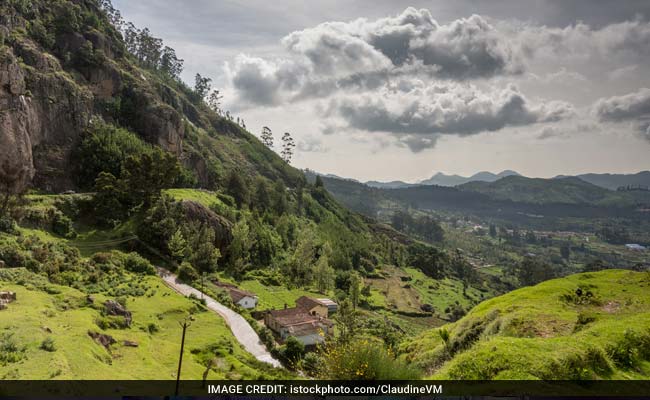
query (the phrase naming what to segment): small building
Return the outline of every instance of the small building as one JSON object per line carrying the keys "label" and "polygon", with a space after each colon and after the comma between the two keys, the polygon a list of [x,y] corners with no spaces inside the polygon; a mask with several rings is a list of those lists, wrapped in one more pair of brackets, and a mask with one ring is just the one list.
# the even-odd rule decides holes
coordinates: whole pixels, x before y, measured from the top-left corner
{"label": "small building", "polygon": [[316,299],[305,296],[303,296],[296,300],[296,307],[302,308],[306,310],[313,315],[319,315],[325,318],[329,318],[329,315],[337,311],[338,305],[333,301],[329,299],[324,298],[320,299]]}
{"label": "small building", "polygon": [[228,291],[233,303],[238,305],[245,309],[253,309],[257,306],[258,298],[255,294],[235,288],[227,288]]}
{"label": "small building", "polygon": [[[307,309],[300,307],[296,307],[277,310],[270,310],[265,313],[264,321],[266,326],[279,336],[283,341],[292,336],[302,343],[307,346],[318,344],[324,341],[324,336],[333,334],[333,329],[334,323],[328,319],[320,315],[314,310],[313,314]],[[323,309],[316,307],[320,312]]]}
{"label": "small building", "polygon": [[296,300],[296,307],[301,308],[308,312],[311,315],[318,315],[324,318],[328,318],[328,308],[323,304],[317,300],[306,296],[303,296]]}
{"label": "small building", "polygon": [[627,249],[635,251],[642,251],[646,250],[646,247],[638,244],[627,244],[625,245]]}

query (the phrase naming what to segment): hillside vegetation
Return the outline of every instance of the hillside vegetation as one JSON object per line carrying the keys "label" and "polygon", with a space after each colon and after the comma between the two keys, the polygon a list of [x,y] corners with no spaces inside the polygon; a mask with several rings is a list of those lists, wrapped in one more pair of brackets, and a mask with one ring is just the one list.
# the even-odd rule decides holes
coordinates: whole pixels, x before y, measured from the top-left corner
{"label": "hillside vegetation", "polygon": [[406,359],[423,367],[433,379],[649,379],[650,372],[650,273],[617,270],[578,274],[545,282],[533,287],[523,288],[499,297],[484,301],[459,321],[428,332],[414,339],[400,348]]}

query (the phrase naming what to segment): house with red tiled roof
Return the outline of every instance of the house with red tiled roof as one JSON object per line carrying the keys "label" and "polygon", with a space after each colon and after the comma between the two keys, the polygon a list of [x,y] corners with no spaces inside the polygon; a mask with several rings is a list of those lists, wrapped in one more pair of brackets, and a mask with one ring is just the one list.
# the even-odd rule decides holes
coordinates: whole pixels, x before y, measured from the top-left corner
{"label": "house with red tiled roof", "polygon": [[[294,337],[305,345],[314,345],[320,343],[324,340],[324,336],[333,334],[334,322],[319,314],[322,313],[322,306],[318,305],[310,308],[302,306],[298,303],[297,307],[277,310],[270,310],[266,312],[264,319],[265,325],[275,333],[281,340],[285,340],[290,336]],[[301,303],[308,306],[314,305],[303,300]]]}

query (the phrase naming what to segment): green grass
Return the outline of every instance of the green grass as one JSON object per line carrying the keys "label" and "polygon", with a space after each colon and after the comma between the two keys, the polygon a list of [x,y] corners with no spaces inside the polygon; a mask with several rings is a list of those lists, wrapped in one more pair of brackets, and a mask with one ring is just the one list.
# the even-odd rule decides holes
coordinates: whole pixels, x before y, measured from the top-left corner
{"label": "green grass", "polygon": [[[196,303],[171,291],[158,277],[143,278],[150,289],[145,296],[127,298],[127,307],[134,314],[131,328],[121,330],[113,329],[101,330],[94,321],[100,316],[100,311],[86,303],[84,293],[68,287],[49,285],[52,295],[39,290],[29,283],[20,284],[0,280],[0,289],[15,291],[18,299],[0,313],[0,332],[12,332],[18,345],[25,348],[23,359],[16,363],[0,364],[0,379],[175,379],[181,332],[179,322],[192,310],[197,308]],[[193,313],[193,320],[187,332],[185,354],[181,376],[185,379],[200,379],[205,369],[203,362],[217,356],[220,366],[219,371],[210,373],[207,379],[254,379],[261,376],[269,378],[286,377],[286,373],[272,368],[256,360],[241,347],[221,318],[208,310]],[[108,351],[87,335],[89,330],[109,334],[118,341]],[[50,353],[39,348],[46,337],[53,338],[56,350]],[[137,341],[138,347],[123,346],[123,340]],[[99,294],[95,296],[95,304],[100,304],[107,298]],[[156,324],[158,331],[150,334],[149,324]]]}
{"label": "green grass", "polygon": [[266,286],[258,281],[247,280],[238,284],[243,289],[254,293],[258,296],[259,300],[257,309],[261,310],[268,309],[282,309],[286,303],[290,307],[295,306],[295,301],[302,296],[307,296],[317,298],[322,298],[327,296],[314,291],[310,291],[305,289],[288,289],[284,287],[272,286]]}
{"label": "green grass", "polygon": [[[407,359],[425,368],[434,379],[650,379],[650,278],[650,274],[621,270],[608,270],[596,273],[578,274],[545,282],[534,287],[523,288],[479,304],[462,320],[442,327],[450,333],[449,347],[444,345],[437,328],[412,340],[401,348]],[[577,301],[575,294],[579,287],[595,296]]]}
{"label": "green grass", "polygon": [[214,192],[207,191],[195,189],[169,189],[164,192],[171,196],[176,200],[188,200],[196,202],[208,208],[216,203],[217,204],[225,207],[225,205],[218,197]]}

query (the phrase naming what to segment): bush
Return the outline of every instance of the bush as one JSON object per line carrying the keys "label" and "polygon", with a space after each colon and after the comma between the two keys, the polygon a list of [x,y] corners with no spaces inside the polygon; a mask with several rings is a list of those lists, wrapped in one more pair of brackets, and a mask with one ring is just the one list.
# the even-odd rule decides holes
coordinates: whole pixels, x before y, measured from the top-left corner
{"label": "bush", "polygon": [[56,351],[56,347],[54,341],[51,337],[48,337],[41,342],[40,349],[48,352],[52,352]]}
{"label": "bush", "polygon": [[301,365],[302,369],[308,376],[313,377],[317,376],[319,372],[323,367],[323,362],[322,358],[315,353],[311,352],[305,355],[302,361]]}
{"label": "bush", "polygon": [[15,234],[17,231],[17,227],[15,221],[11,218],[7,216],[0,216],[0,232],[3,232],[11,234]]}
{"label": "bush", "polygon": [[323,354],[323,367],[319,374],[321,379],[344,380],[410,380],[419,379],[421,372],[415,367],[397,358],[379,342],[366,340],[357,340],[346,344],[334,344],[327,347]]}
{"label": "bush", "polygon": [[73,227],[72,220],[60,212],[57,212],[54,217],[52,223],[52,229],[54,233],[65,238],[69,239],[76,238],[77,234]]}
{"label": "bush", "polygon": [[607,351],[614,362],[621,367],[626,368],[633,368],[637,366],[642,359],[650,359],[650,331],[646,334],[640,334],[633,330],[627,329],[624,334],[622,339],[608,347]]}
{"label": "bush", "polygon": [[151,334],[153,334],[160,331],[160,327],[157,324],[153,323],[149,323],[147,326],[147,331]]}
{"label": "bush", "polygon": [[127,254],[124,260],[124,266],[126,270],[134,273],[138,273],[148,275],[155,275],[156,271],[149,261],[145,259],[136,253],[132,252],[132,253]]}
{"label": "bush", "polygon": [[184,281],[190,283],[198,279],[199,275],[192,265],[187,262],[183,262],[179,268],[178,275],[179,279]]}
{"label": "bush", "polygon": [[19,361],[24,357],[25,348],[19,346],[13,336],[13,333],[5,332],[0,335],[0,365],[6,366],[9,363],[14,363]]}
{"label": "bush", "polygon": [[296,339],[294,336],[290,336],[283,347],[282,352],[283,355],[289,362],[294,363],[298,362],[303,356],[305,351],[304,344]]}

